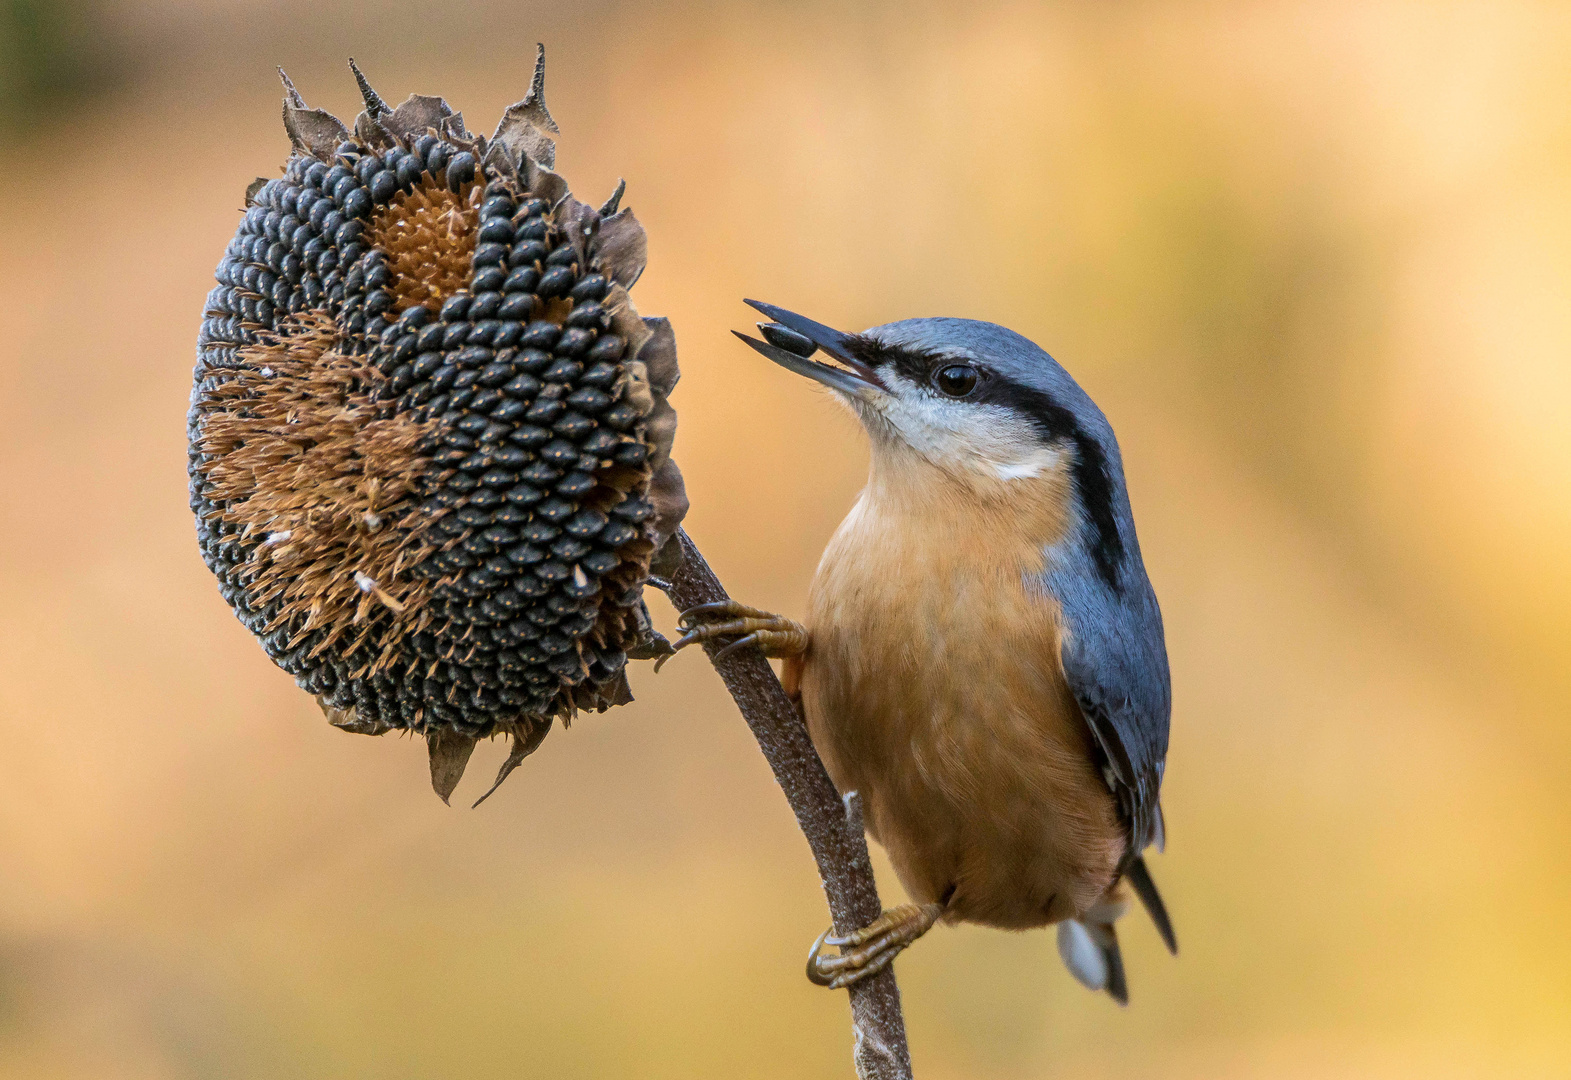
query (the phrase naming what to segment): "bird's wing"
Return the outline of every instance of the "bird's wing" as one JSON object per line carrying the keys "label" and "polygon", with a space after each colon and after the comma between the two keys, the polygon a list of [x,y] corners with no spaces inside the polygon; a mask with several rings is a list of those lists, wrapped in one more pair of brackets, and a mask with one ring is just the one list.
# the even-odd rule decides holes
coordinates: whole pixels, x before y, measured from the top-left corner
{"label": "bird's wing", "polygon": [[1064,672],[1101,757],[1105,777],[1117,800],[1129,830],[1129,858],[1135,858],[1159,836],[1161,815],[1158,799],[1168,740],[1171,699],[1168,667],[1160,614],[1154,595],[1142,572],[1120,597],[1100,588],[1056,590],[1063,613],[1061,656]]}

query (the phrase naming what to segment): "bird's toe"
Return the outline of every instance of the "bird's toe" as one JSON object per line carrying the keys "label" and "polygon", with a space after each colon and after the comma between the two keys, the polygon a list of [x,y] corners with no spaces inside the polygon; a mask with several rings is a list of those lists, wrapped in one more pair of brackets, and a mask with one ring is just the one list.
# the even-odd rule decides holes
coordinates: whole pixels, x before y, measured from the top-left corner
{"label": "bird's toe", "polygon": [[[808,960],[807,975],[812,983],[834,989],[844,988],[877,974],[890,964],[898,954],[935,924],[944,909],[942,904],[902,905],[884,912],[870,924],[846,935],[834,935],[827,929],[815,942]],[[839,955],[824,955],[824,946],[838,947]]]}
{"label": "bird's toe", "polygon": [[[807,649],[808,633],[805,627],[791,619],[731,600],[699,605],[682,611],[677,624],[684,634],[673,643],[671,655],[691,645],[724,642],[714,654],[715,659],[744,648],[756,647],[767,657],[787,658],[801,656]],[[668,656],[657,661],[656,670],[663,664]]]}

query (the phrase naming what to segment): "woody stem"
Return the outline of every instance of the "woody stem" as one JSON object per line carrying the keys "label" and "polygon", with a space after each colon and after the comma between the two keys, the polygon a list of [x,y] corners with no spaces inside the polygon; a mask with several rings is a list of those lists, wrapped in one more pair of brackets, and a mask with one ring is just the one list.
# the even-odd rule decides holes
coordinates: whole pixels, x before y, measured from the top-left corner
{"label": "woody stem", "polygon": [[[856,798],[841,799],[811,743],[801,714],[760,652],[751,648],[717,656],[725,642],[709,640],[702,644],[756,739],[788,801],[817,864],[837,935],[848,935],[878,918],[882,912]],[[854,1057],[859,1080],[911,1080],[912,1074],[898,988],[891,967],[849,987],[854,1033]],[[730,598],[685,530],[678,533],[682,557],[665,593],[679,611]]]}

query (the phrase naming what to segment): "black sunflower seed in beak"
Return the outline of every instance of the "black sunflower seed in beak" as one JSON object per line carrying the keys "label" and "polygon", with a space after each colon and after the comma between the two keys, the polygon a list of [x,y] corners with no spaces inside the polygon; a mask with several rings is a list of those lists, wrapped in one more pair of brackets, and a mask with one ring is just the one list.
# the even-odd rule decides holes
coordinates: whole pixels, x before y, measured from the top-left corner
{"label": "black sunflower seed in beak", "polygon": [[[853,397],[866,397],[886,391],[873,368],[857,357],[851,343],[853,337],[779,307],[752,300],[744,301],[775,322],[758,325],[766,340],[760,341],[739,332],[733,332],[756,351],[781,366]],[[811,359],[818,351],[846,366],[838,367]]]}

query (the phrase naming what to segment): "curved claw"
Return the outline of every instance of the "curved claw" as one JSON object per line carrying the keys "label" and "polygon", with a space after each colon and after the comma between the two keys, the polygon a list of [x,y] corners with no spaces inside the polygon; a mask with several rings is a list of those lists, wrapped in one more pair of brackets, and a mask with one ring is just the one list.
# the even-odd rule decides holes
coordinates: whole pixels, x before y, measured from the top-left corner
{"label": "curved claw", "polygon": [[723,601],[713,602],[696,605],[681,612],[678,617],[679,626],[685,626],[690,623],[693,616],[714,613],[721,613],[730,614],[737,606],[734,600],[727,600]]}
{"label": "curved claw", "polygon": [[809,981],[815,985],[825,987],[830,987],[834,981],[832,977],[823,973],[818,965],[825,959],[820,955],[823,947],[831,936],[833,927],[830,927],[821,933],[814,943],[807,961],[806,974]]}
{"label": "curved claw", "polygon": [[689,646],[703,639],[704,635],[702,632],[703,628],[696,628],[689,631],[672,643],[673,653]]}
{"label": "curved claw", "polygon": [[746,635],[728,644],[716,652],[713,657],[713,661],[718,661],[724,657],[742,648],[759,643],[759,637],[757,631]]}
{"label": "curved claw", "polygon": [[[836,989],[843,989],[880,973],[910,944],[929,930],[943,914],[944,904],[936,903],[906,904],[883,912],[868,925],[843,935],[833,933],[832,927],[816,939],[808,961],[808,977],[814,984]],[[842,949],[838,956],[825,956],[822,951],[826,945]]]}
{"label": "curved claw", "polygon": [[[665,662],[683,649],[711,637],[717,636],[721,631],[719,627],[688,627],[679,622],[679,627],[688,631],[671,644],[671,651],[656,660],[653,670],[657,674]],[[733,643],[715,655],[715,659],[719,659],[737,646]],[[756,634],[749,637],[756,638]]]}
{"label": "curved claw", "polygon": [[890,965],[905,946],[901,944],[870,954],[857,952],[839,956],[824,957],[822,950],[825,945],[846,944],[855,939],[833,934],[827,929],[815,941],[807,962],[806,976],[813,984],[835,990],[844,989],[878,974]]}
{"label": "curved claw", "polygon": [[[681,612],[677,623],[683,635],[671,644],[671,652],[657,661],[654,670],[658,673],[666,658],[692,645],[737,636],[737,640],[725,642],[712,658],[719,660],[740,649],[756,647],[769,657],[789,657],[801,655],[807,647],[807,630],[793,621],[731,600],[696,605]],[[712,616],[723,616],[720,621],[711,621]]]}
{"label": "curved claw", "polygon": [[671,652],[665,654],[658,658],[653,667],[653,672],[658,673],[665,662],[683,649],[705,639],[706,636],[712,636],[712,634],[706,635],[703,627],[688,628],[679,621],[679,627],[688,631],[671,644]]}

